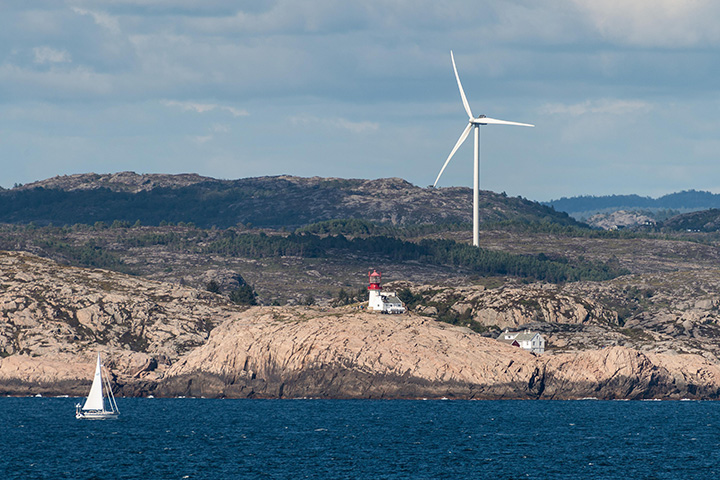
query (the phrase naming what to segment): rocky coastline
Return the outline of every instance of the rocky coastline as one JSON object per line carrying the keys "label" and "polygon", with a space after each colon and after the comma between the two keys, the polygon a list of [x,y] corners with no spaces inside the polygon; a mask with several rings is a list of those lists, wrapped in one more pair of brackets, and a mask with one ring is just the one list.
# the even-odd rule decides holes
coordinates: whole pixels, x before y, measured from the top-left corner
{"label": "rocky coastline", "polygon": [[366,313],[354,307],[240,307],[215,294],[173,284],[152,281],[108,271],[69,267],[22,252],[0,252],[0,395],[59,395],[84,396],[89,388],[96,352],[103,353],[118,396],[253,398],[357,398],[556,399],[598,398],[603,399],[716,399],[720,397],[720,367],[713,357],[669,351],[642,350],[621,345],[536,355],[508,346],[463,327],[446,324],[416,313],[392,316]]}

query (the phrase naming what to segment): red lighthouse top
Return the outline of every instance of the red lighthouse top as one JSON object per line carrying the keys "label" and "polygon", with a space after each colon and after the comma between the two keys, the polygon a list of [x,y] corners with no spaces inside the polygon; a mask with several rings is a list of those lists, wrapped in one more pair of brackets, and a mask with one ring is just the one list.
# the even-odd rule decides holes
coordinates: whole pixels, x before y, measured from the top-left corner
{"label": "red lighthouse top", "polygon": [[373,272],[368,274],[369,278],[369,283],[368,290],[380,290],[383,288],[380,286],[381,278],[381,273],[376,271],[377,270],[373,270]]}

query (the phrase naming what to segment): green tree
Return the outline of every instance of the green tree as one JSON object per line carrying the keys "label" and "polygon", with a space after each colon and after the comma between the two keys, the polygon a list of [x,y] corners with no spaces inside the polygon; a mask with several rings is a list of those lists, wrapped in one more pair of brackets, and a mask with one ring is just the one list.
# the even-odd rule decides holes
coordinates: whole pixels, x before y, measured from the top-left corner
{"label": "green tree", "polygon": [[257,305],[257,295],[253,288],[248,284],[243,284],[236,289],[231,292],[229,296],[230,300],[237,304],[244,305]]}
{"label": "green tree", "polygon": [[398,297],[405,305],[410,311],[416,306],[423,300],[423,296],[420,294],[415,294],[408,288],[403,288],[396,293]]}
{"label": "green tree", "polygon": [[206,289],[207,291],[212,293],[219,294],[221,290],[219,283],[214,280],[210,280],[206,285]]}

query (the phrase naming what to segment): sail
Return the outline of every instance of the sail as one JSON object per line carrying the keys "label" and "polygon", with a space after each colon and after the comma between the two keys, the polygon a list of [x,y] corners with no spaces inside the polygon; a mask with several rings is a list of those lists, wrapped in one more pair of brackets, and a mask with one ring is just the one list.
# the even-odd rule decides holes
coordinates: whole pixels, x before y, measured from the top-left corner
{"label": "sail", "polygon": [[104,410],[104,404],[102,388],[101,365],[100,355],[98,353],[96,368],[94,377],[90,392],[84,405],[81,409],[85,410]]}

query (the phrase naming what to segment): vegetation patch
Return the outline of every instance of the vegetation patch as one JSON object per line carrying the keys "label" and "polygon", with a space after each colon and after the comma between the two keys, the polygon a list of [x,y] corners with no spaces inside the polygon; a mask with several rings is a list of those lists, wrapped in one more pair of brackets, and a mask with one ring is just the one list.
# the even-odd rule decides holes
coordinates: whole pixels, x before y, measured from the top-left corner
{"label": "vegetation patch", "polygon": [[210,242],[204,249],[205,253],[215,253],[229,256],[259,258],[285,256],[293,256],[317,258],[328,258],[337,250],[358,254],[382,255],[394,261],[421,261],[425,263],[458,267],[483,275],[505,275],[525,277],[557,283],[569,281],[590,280],[600,281],[611,279],[629,272],[600,262],[577,261],[573,262],[564,257],[543,255],[520,255],[483,249],[451,240],[424,239],[416,243],[386,236],[374,236],[350,239],[342,235],[321,236],[312,234],[293,234],[286,236],[270,236],[264,233],[254,234],[238,234],[232,230],[226,230],[220,239]]}
{"label": "vegetation patch", "polygon": [[627,337],[632,340],[637,341],[653,341],[654,337],[644,330],[639,328],[622,328],[618,331]]}

